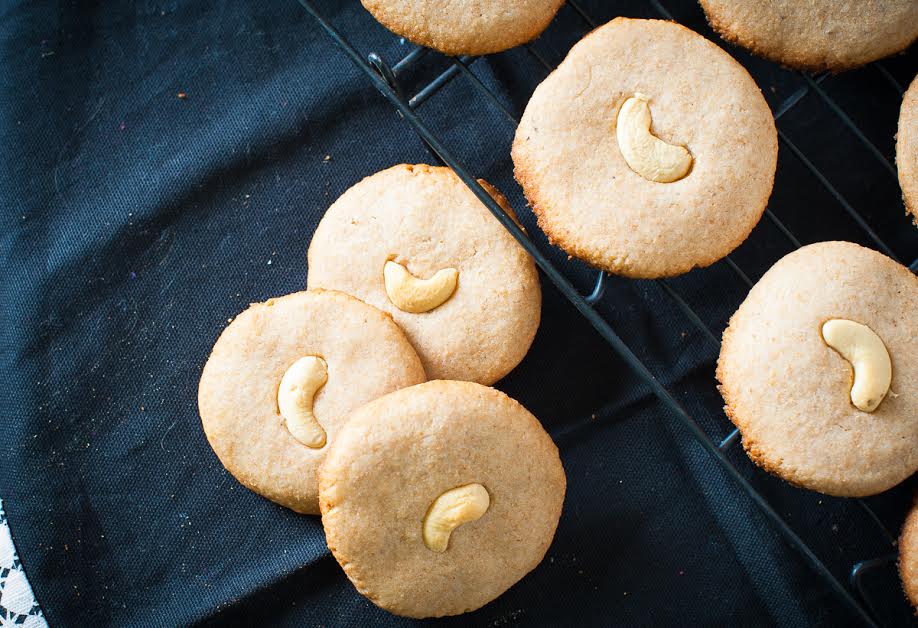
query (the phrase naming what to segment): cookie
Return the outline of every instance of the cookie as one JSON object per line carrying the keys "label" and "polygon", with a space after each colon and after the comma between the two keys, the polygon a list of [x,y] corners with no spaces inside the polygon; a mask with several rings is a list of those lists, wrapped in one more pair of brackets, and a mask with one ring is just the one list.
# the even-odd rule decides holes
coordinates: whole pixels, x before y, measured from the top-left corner
{"label": "cookie", "polygon": [[480,55],[494,53],[520,45],[534,39],[548,26],[564,0],[452,0],[448,2],[419,2],[415,0],[361,0],[364,7],[384,26],[395,33],[417,44],[435,49],[449,55]]}
{"label": "cookie", "polygon": [[557,448],[536,418],[514,400],[499,391],[470,382],[434,381],[391,393],[357,410],[335,440],[319,472],[320,502],[328,546],[358,591],[382,608],[399,615],[418,618],[460,614],[477,609],[502,594],[541,562],[555,534],[567,483]]}
{"label": "cookie", "polygon": [[904,95],[899,117],[896,148],[896,160],[900,184],[906,209],[912,216],[914,221],[918,226],[918,77],[915,78]]}
{"label": "cookie", "polygon": [[910,0],[771,0],[700,0],[711,26],[726,40],[744,47],[756,54],[790,67],[816,71],[826,70],[839,71],[853,68],[904,50],[918,37],[918,2]]}
{"label": "cookie", "polygon": [[918,501],[905,519],[899,541],[899,571],[903,587],[907,597],[918,613]]}
{"label": "cookie", "polygon": [[[538,273],[530,257],[450,169],[423,165],[399,165],[370,176],[346,191],[328,210],[316,230],[308,251],[308,287],[341,290],[389,313],[404,330],[417,351],[430,378],[465,380],[488,384],[499,380],[522,360],[532,342],[540,321],[541,295]],[[508,213],[512,213],[503,195],[483,181],[479,181]]]}
{"label": "cookie", "polygon": [[296,293],[255,304],[237,316],[218,338],[201,376],[198,399],[203,428],[213,450],[227,470],[246,487],[275,502],[302,513],[319,514],[316,470],[350,412],[363,404],[392,391],[426,381],[421,362],[405,336],[388,315],[348,295],[331,291],[313,291]]}
{"label": "cookie", "polygon": [[639,279],[677,275],[719,260],[745,240],[764,212],[773,184],[777,155],[777,135],[770,109],[748,72],[721,49],[690,30],[672,22],[618,18],[592,32],[573,47],[564,61],[534,92],[517,131],[512,150],[516,177],[548,238],[572,255],[607,271]]}
{"label": "cookie", "polygon": [[902,266],[879,253],[849,242],[826,242],[808,245],[780,259],[757,283],[731,319],[725,333],[716,372],[727,414],[741,432],[744,448],[756,464],[798,486],[837,496],[868,496],[888,489],[918,471],[918,338],[918,278]]}

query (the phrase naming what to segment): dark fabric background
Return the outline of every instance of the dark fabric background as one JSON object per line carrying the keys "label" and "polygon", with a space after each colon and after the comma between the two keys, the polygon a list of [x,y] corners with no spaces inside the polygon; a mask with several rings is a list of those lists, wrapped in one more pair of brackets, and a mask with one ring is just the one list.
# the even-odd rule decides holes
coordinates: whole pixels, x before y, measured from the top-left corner
{"label": "dark fabric background", "polygon": [[[409,128],[293,0],[234,2],[23,0],[0,2],[0,257],[1,494],[26,572],[52,625],[286,624],[355,626],[405,624],[358,596],[326,550],[319,519],[296,515],[241,488],[217,461],[202,433],[196,407],[196,383],[211,346],[228,319],[253,302],[305,286],[307,244],[325,208],[356,180],[395,163],[431,161]],[[558,534],[543,564],[496,602],[448,624],[845,625],[855,619],[709,457],[546,281],[543,322],[530,355],[499,387],[531,408],[557,441],[568,474],[569,490]],[[599,308],[618,332],[716,439],[730,431],[712,377],[717,348],[697,330],[656,282],[613,279]],[[918,232],[904,216],[895,176],[811,89],[778,126],[907,264],[918,256]],[[508,155],[514,127],[460,75],[419,110],[424,118],[471,171],[504,189],[538,243],[586,291],[595,275],[548,246],[522,201]],[[895,551],[859,504],[792,488],[752,467],[737,445],[729,456],[844,583],[853,562]],[[803,242],[837,238],[871,242],[800,158],[782,143],[772,209]],[[821,85],[891,161],[900,96],[877,66],[827,78]],[[672,281],[718,335],[747,289],[724,262]],[[518,114],[546,70],[523,48],[476,61],[472,69]],[[356,1],[318,0],[322,10],[364,54],[375,50],[393,63],[412,49],[371,20]],[[732,258],[755,280],[792,246],[765,219]],[[751,71],[774,108],[805,83],[800,75],[728,47]],[[555,64],[588,27],[566,6],[534,49]],[[870,574],[871,599],[889,625],[910,621],[891,566]],[[869,501],[892,531],[899,529],[915,480]],[[651,3],[595,0],[583,3],[599,22],[617,15],[659,17]],[[448,66],[432,53],[401,79],[410,93]],[[678,20],[712,38],[694,1],[662,0]],[[918,67],[915,52],[880,64],[904,85]]]}

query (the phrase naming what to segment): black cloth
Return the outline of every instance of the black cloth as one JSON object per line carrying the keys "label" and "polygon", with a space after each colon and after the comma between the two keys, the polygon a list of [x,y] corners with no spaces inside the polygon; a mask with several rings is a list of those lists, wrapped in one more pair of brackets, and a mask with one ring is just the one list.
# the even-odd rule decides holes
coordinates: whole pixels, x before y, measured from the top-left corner
{"label": "black cloth", "polygon": [[[432,160],[410,129],[296,2],[19,0],[0,5],[0,194],[2,437],[0,444],[0,491],[23,564],[46,615],[53,625],[168,625],[198,622],[361,626],[409,623],[379,610],[355,592],[325,547],[319,519],[296,515],[245,490],[223,469],[207,444],[197,413],[196,392],[201,368],[225,322],[252,302],[304,288],[308,240],[327,205],[357,180],[389,165]],[[543,563],[501,598],[475,613],[443,622],[466,625],[665,625],[848,624],[855,618],[676,419],[664,408],[545,279],[543,322],[529,356],[497,386],[534,411],[559,445],[568,477],[568,495],[557,536]],[[782,131],[907,264],[918,255],[918,233],[905,217],[894,172],[890,170],[900,94],[876,66],[827,78],[820,84],[882,153],[879,159],[812,88],[778,123]],[[603,315],[715,439],[730,432],[712,376],[718,348],[687,318],[659,283],[614,278],[599,307]],[[546,243],[513,180],[509,151],[514,125],[460,75],[418,109],[424,119],[471,171],[505,191],[538,245],[587,292],[596,275]],[[895,551],[858,503],[794,489],[754,468],[737,445],[728,455],[844,584],[852,563]],[[772,209],[802,242],[848,238],[871,246],[871,240],[787,143],[782,143]],[[748,288],[724,262],[670,282],[718,335]],[[547,70],[524,47],[476,61],[471,68],[517,116]],[[318,0],[317,5],[364,54],[375,50],[392,64],[413,48],[375,23],[356,1]],[[767,218],[732,258],[754,280],[793,246]],[[801,75],[728,47],[750,70],[774,109],[807,83]],[[590,28],[566,5],[534,49],[553,64]],[[909,615],[890,564],[870,575],[873,600],[885,622],[907,622]],[[898,529],[915,485],[913,481],[869,501],[892,531]],[[597,22],[619,15],[659,17],[652,2],[582,2]],[[433,52],[399,78],[410,94],[449,66]],[[662,0],[679,21],[716,40],[694,1]],[[900,83],[907,84],[918,67],[915,52],[881,63]]]}

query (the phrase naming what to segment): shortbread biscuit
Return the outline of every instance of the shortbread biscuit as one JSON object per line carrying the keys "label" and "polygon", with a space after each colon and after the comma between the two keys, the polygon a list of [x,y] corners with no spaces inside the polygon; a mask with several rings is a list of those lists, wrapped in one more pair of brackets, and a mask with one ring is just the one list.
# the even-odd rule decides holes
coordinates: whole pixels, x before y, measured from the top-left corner
{"label": "shortbread biscuit", "polygon": [[332,445],[319,473],[322,519],[329,548],[359,592],[391,613],[418,618],[454,615],[474,610],[495,599],[539,564],[552,541],[561,511],[567,481],[556,447],[537,419],[517,402],[496,390],[469,382],[435,381],[394,392],[357,410]]}
{"label": "shortbread biscuit", "polygon": [[913,0],[756,0],[700,0],[710,24],[724,39],[742,46],[756,54],[790,67],[818,71],[823,70],[840,71],[856,67],[905,50],[918,38],[918,2]]}
{"label": "shortbread biscuit", "polygon": [[395,33],[417,44],[436,49],[448,55],[482,55],[506,50],[534,39],[547,27],[564,0],[451,0],[447,2],[408,0],[361,0],[364,7],[381,23]]}
{"label": "shortbread biscuit", "polygon": [[918,502],[916,502],[904,522],[899,542],[899,571],[903,587],[907,597],[918,613]]}
{"label": "shortbread biscuit", "polygon": [[[346,191],[328,210],[316,230],[308,251],[308,287],[341,290],[391,314],[415,346],[430,379],[455,379],[490,384],[504,376],[522,360],[531,345],[540,321],[541,295],[538,274],[532,259],[449,168],[401,164],[370,176]],[[432,300],[427,304],[405,299],[418,284]],[[502,194],[484,182],[480,182],[505,210],[512,213]]]}
{"label": "shortbread biscuit", "polygon": [[918,77],[916,77],[904,95],[899,117],[896,148],[896,159],[899,179],[907,212],[911,213],[914,222],[918,225]]}
{"label": "shortbread biscuit", "polygon": [[609,272],[639,278],[674,276],[719,260],[745,240],[764,212],[773,184],[777,155],[777,135],[770,109],[748,72],[715,44],[673,22],[618,18],[592,32],[573,47],[564,62],[534,91],[516,134],[512,152],[516,176],[549,239],[572,255]]}
{"label": "shortbread biscuit", "polygon": [[[918,470],[918,333],[918,278],[903,266],[877,252],[848,242],[825,242],[806,246],[782,258],[757,282],[724,331],[717,373],[728,416],[739,428],[747,454],[760,466],[796,485],[836,496],[868,496],[891,488]],[[865,326],[849,347],[856,361],[850,361],[825,324],[832,321],[852,321],[851,327]],[[873,412],[859,409],[859,395],[873,383],[883,386],[883,374],[892,376],[873,398],[880,403]],[[869,334],[877,335],[882,345],[876,346]]]}
{"label": "shortbread biscuit", "polygon": [[[331,291],[300,292],[255,304],[235,318],[220,336],[203,370],[199,387],[199,409],[206,437],[223,465],[246,487],[299,513],[318,514],[316,469],[350,412],[363,404],[389,392],[426,381],[421,362],[405,336],[388,315],[348,295]],[[279,406],[279,387],[290,366],[308,356],[322,359],[327,380],[319,386],[312,401],[306,399],[325,437],[324,446],[309,446],[294,436]]]}

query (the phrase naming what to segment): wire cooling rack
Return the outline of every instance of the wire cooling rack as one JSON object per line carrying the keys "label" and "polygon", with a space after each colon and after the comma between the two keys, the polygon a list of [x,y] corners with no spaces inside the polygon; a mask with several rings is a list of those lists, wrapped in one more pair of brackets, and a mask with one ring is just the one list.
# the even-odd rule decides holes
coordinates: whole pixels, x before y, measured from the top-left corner
{"label": "wire cooling rack", "polygon": [[[719,437],[711,437],[611,327],[595,308],[603,297],[607,282],[604,272],[598,272],[591,292],[583,294],[502,209],[479,184],[468,167],[461,163],[419,116],[417,110],[457,77],[464,77],[484,100],[499,111],[514,129],[520,119],[487,84],[471,70],[476,57],[447,57],[448,66],[409,96],[403,90],[399,79],[428,55],[443,56],[426,48],[416,47],[391,66],[377,53],[371,52],[364,57],[316,8],[311,0],[297,0],[407,122],[436,161],[451,168],[531,256],[547,277],[645,384],[668,410],[682,422],[692,435],[761,510],[787,542],[797,550],[812,569],[865,624],[877,626],[883,614],[881,604],[874,599],[875,585],[872,580],[882,571],[886,588],[897,557],[895,553],[858,561],[852,558],[848,586],[839,580],[810,547],[725,455],[739,441],[739,431],[734,429]],[[896,176],[896,167],[822,85],[830,74],[811,75],[799,72],[803,84],[784,99],[773,111],[776,123],[809,94],[815,94],[847,130],[852,133],[883,169]],[[857,226],[868,243],[891,258],[908,265],[913,272],[918,272],[918,251],[903,261],[876,232],[862,213],[856,209],[798,145],[778,126],[779,143],[798,160],[816,183],[826,191]],[[655,280],[690,322],[719,350],[720,338],[672,284],[671,280]],[[893,547],[897,536],[865,500],[856,500],[875,525],[877,534]],[[582,21],[582,35],[600,25],[576,0],[566,0],[567,7]],[[767,208],[763,214],[794,248],[800,248],[801,242],[789,227]],[[731,255],[722,261],[748,289],[755,283]],[[905,88],[886,67],[874,63],[875,69],[891,87],[901,95]],[[533,44],[526,44],[526,50],[549,74],[555,67]],[[673,14],[658,0],[651,0],[650,5],[658,18],[674,20]]]}

